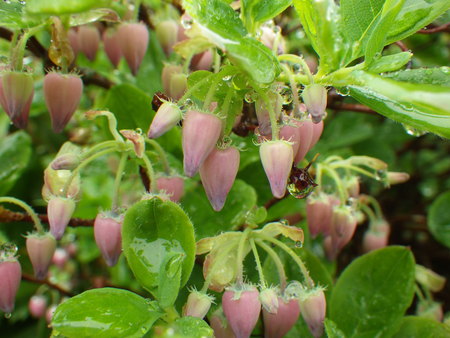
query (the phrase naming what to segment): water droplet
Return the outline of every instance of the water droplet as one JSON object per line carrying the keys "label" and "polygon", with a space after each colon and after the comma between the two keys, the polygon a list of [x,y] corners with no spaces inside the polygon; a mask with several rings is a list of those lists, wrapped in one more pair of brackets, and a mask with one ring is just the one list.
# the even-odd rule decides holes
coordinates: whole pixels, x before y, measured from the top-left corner
{"label": "water droplet", "polygon": [[348,96],[350,92],[351,91],[347,88],[349,87],[339,87],[341,88],[336,88],[336,93],[342,96]]}
{"label": "water droplet", "polygon": [[141,128],[137,128],[136,131],[140,136],[141,134],[142,136],[143,132]]}
{"label": "water droplet", "polygon": [[221,79],[226,82],[231,80],[232,78],[232,76],[230,75],[226,76],[225,76]]}
{"label": "water droplet", "polygon": [[181,20],[181,24],[183,27],[183,28],[187,30],[188,29],[192,28],[193,21],[191,17],[187,16],[183,16]]}
{"label": "water droplet", "polygon": [[189,98],[185,100],[184,105],[184,106],[189,107],[193,105],[195,103],[190,99]]}
{"label": "water droplet", "polygon": [[10,319],[12,315],[11,313],[5,313],[4,316],[6,319]]}
{"label": "water droplet", "polygon": [[24,5],[26,4],[26,1],[24,0],[19,0],[19,2],[18,0],[19,4]]}
{"label": "water droplet", "polygon": [[247,103],[252,103],[256,101],[257,97],[257,93],[253,91],[250,91],[246,93],[244,98]]}
{"label": "water droplet", "polygon": [[402,125],[407,133],[408,134],[412,136],[419,137],[424,135],[428,132],[426,131],[419,130],[411,126],[404,124]]}
{"label": "water droplet", "polygon": [[303,242],[299,241],[295,242],[295,247],[298,248],[302,248],[303,246]]}
{"label": "water droplet", "polygon": [[287,87],[283,87],[282,89],[281,87],[280,94],[282,98],[282,101],[283,105],[287,105],[291,103],[293,99],[293,96],[291,88]]}

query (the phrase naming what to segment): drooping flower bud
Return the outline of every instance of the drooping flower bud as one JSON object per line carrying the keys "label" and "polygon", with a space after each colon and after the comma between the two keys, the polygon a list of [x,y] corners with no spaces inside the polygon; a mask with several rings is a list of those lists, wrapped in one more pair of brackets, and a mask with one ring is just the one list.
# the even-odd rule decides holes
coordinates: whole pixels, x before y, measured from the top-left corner
{"label": "drooping flower bud", "polygon": [[44,296],[40,295],[35,295],[30,298],[28,305],[28,308],[30,313],[32,317],[37,318],[41,318],[45,316],[45,314],[47,307],[47,300]]}
{"label": "drooping flower bud", "polygon": [[313,123],[312,127],[312,137],[310,147],[311,150],[319,140],[322,134],[324,126],[324,123],[322,119],[319,123]]}
{"label": "drooping flower bud", "polygon": [[147,50],[149,37],[149,33],[147,28],[145,24],[141,23],[122,23],[118,29],[118,39],[121,49],[123,56],[124,56],[133,75],[136,75]]}
{"label": "drooping flower bud", "polygon": [[67,34],[68,39],[73,52],[74,58],[75,60],[79,51],[80,51],[78,37],[78,31],[73,28],[70,28]]}
{"label": "drooping flower bud", "polygon": [[58,306],[54,304],[47,308],[45,315],[46,321],[49,325],[51,323],[52,319],[57,307]]}
{"label": "drooping flower bud", "polygon": [[141,132],[138,132],[134,130],[124,129],[125,130],[120,130],[120,133],[129,141],[133,144],[134,150],[135,153],[138,158],[142,158],[144,154],[145,150],[145,141],[143,136]]}
{"label": "drooping flower bud", "polygon": [[6,257],[0,258],[0,310],[6,313],[10,313],[14,310],[15,300],[16,294],[20,284],[21,278],[22,273],[20,264],[15,257],[9,256],[11,257]]}
{"label": "drooping flower bud", "polygon": [[300,312],[299,301],[296,299],[292,299],[285,301],[282,297],[278,297],[278,307],[276,312],[272,313],[264,308],[263,307],[264,330],[264,337],[271,338],[280,338],[284,337],[295,324],[299,316]]}
{"label": "drooping flower bud", "polygon": [[277,198],[282,198],[285,194],[288,177],[292,167],[293,157],[292,145],[288,142],[279,140],[277,141],[266,141],[260,145],[260,156],[262,164],[269,181],[273,195]]}
{"label": "drooping flower bud", "polygon": [[221,308],[219,308],[211,317],[209,322],[211,327],[214,331],[214,337],[217,338],[234,338],[236,337],[233,332],[231,327],[225,317]]}
{"label": "drooping flower bud", "polygon": [[78,47],[80,51],[84,53],[89,60],[92,61],[95,59],[99,47],[100,39],[100,34],[98,30],[95,26],[84,25],[79,27],[77,35],[78,39]]}
{"label": "drooping flower bud", "polygon": [[120,256],[122,249],[122,244],[121,229],[123,220],[123,216],[116,216],[112,213],[99,213],[94,222],[94,235],[96,243],[100,250],[108,266],[112,267],[116,264]]}
{"label": "drooping flower bud", "polygon": [[214,299],[215,298],[205,293],[194,290],[189,295],[186,303],[183,309],[183,316],[190,316],[199,318],[203,319],[208,312]]}
{"label": "drooping flower bud", "polygon": [[80,157],[75,153],[66,153],[59,156],[58,156],[53,160],[51,164],[51,168],[54,170],[72,170],[76,168],[79,165],[80,161]]}
{"label": "drooping flower bud", "polygon": [[437,292],[441,291],[444,287],[446,282],[446,278],[429,269],[428,269],[421,265],[416,264],[415,273],[415,277],[417,282],[426,289],[427,289],[433,292]]}
{"label": "drooping flower bud", "polygon": [[172,52],[174,44],[178,41],[178,33],[179,29],[178,24],[175,20],[164,20],[156,25],[155,31],[157,38],[160,43],[163,50],[168,57]]}
{"label": "drooping flower bud", "polygon": [[359,196],[360,192],[360,185],[358,176],[352,176],[344,181],[349,197],[357,198]]}
{"label": "drooping flower bud", "polygon": [[270,313],[277,313],[278,311],[279,303],[278,290],[275,288],[266,288],[260,292],[259,297],[263,310],[264,311]]}
{"label": "drooping flower bud", "polygon": [[301,122],[298,121],[293,119],[286,121],[290,124],[283,125],[280,129],[280,139],[282,139],[288,141],[292,143],[293,152],[294,156],[296,155],[300,146],[300,130]]}
{"label": "drooping flower bud", "polygon": [[75,209],[75,201],[71,198],[58,197],[54,197],[49,200],[47,208],[47,212],[50,229],[51,233],[57,240],[61,239],[70,220]]}
{"label": "drooping flower bud", "polygon": [[163,191],[169,196],[171,201],[175,202],[179,202],[184,193],[184,178],[177,176],[162,176],[157,178],[157,187],[159,191]]}
{"label": "drooping flower bud", "polygon": [[158,109],[149,128],[148,135],[149,138],[157,138],[165,133],[181,121],[182,117],[182,113],[180,109],[177,104],[170,102],[164,102]]}
{"label": "drooping flower bud", "polygon": [[29,258],[32,264],[35,276],[37,279],[41,280],[45,279],[55,251],[56,247],[56,240],[51,234],[47,233],[43,235],[35,234],[29,235],[26,240],[26,246]]}
{"label": "drooping flower bud", "polygon": [[308,326],[311,333],[316,338],[321,336],[323,332],[323,322],[325,318],[326,312],[326,300],[324,292],[320,287],[315,289],[301,294],[300,301],[300,309],[303,317]]}
{"label": "drooping flower bud", "polygon": [[315,237],[320,233],[327,235],[331,235],[332,224],[333,206],[328,194],[321,194],[317,196],[312,196],[308,197],[306,206],[306,210],[307,222],[310,233],[313,238]]}
{"label": "drooping flower bud", "polygon": [[224,149],[213,149],[200,167],[199,169],[201,180],[208,198],[214,210],[219,211],[223,208],[228,194],[235,180],[239,166],[240,156],[238,149],[231,147]]}
{"label": "drooping flower bud", "polygon": [[327,91],[325,87],[319,84],[313,84],[306,86],[302,93],[302,97],[305,104],[308,112],[311,116],[313,122],[318,123],[322,120],[325,114],[325,110],[327,105]]}
{"label": "drooping flower bud", "polygon": [[375,224],[371,224],[369,230],[364,234],[363,243],[363,252],[368,252],[382,248],[387,247],[390,231],[390,227],[388,223],[384,220],[380,220]]}
{"label": "drooping flower bud", "polygon": [[105,30],[102,36],[103,43],[105,52],[108,58],[114,67],[117,67],[122,57],[122,52],[118,37],[117,30],[111,29],[111,28]]}
{"label": "drooping flower bud", "polygon": [[213,56],[211,50],[207,50],[202,53],[196,55],[192,58],[191,65],[191,69],[196,70],[210,70],[212,66],[213,60]]}
{"label": "drooping flower bud", "polygon": [[0,76],[0,103],[2,107],[16,127],[21,128],[25,128],[27,125],[30,108],[34,93],[34,83],[32,75],[22,72],[6,72]]}
{"label": "drooping flower bud", "polygon": [[182,143],[184,158],[184,168],[185,174],[189,177],[194,176],[208,155],[214,148],[220,136],[222,128],[222,121],[215,115],[192,110],[190,110],[187,114],[183,124]]}
{"label": "drooping flower bud", "polygon": [[52,72],[46,75],[44,79],[44,91],[45,101],[51,117],[53,132],[59,133],[62,131],[73,115],[77,108],[80,101],[83,90],[83,84],[80,78],[73,74],[63,74]]}
{"label": "drooping flower bud", "polygon": [[249,338],[257,322],[261,311],[261,304],[259,300],[259,292],[255,287],[249,286],[241,290],[234,290],[231,288],[224,292],[222,299],[222,303],[223,311],[233,331],[237,338]]}
{"label": "drooping flower bud", "polygon": [[300,140],[300,144],[297,153],[295,154],[294,163],[296,164],[303,160],[305,157],[310,148],[313,134],[313,123],[309,119],[301,122],[301,124],[299,128]]}
{"label": "drooping flower bud", "polygon": [[[70,177],[72,173],[70,170],[56,170],[52,169],[51,165],[44,170],[44,185],[42,189],[42,195],[45,200],[48,201],[55,196],[61,195],[64,188],[66,182]],[[72,198],[76,198],[80,193],[80,179],[79,175],[77,175],[72,181],[67,191],[67,196]]]}
{"label": "drooping flower bud", "polygon": [[444,316],[442,304],[440,303],[429,300],[419,300],[419,302],[417,306],[417,311],[416,309],[417,316],[431,319],[440,322],[443,320]]}
{"label": "drooping flower bud", "polygon": [[408,173],[402,172],[388,172],[387,175],[387,179],[389,183],[391,185],[403,183],[409,180],[410,176]]}
{"label": "drooping flower bud", "polygon": [[168,64],[163,67],[162,74],[162,82],[164,93],[169,97],[175,100],[177,100],[182,97],[187,87],[187,75],[183,71],[181,66],[177,65],[172,65]]}
{"label": "drooping flower bud", "polygon": [[357,224],[357,220],[352,211],[349,207],[345,206],[338,206],[333,209],[333,217],[332,234],[331,234],[333,245],[334,251],[339,252],[351,239],[356,229]]}

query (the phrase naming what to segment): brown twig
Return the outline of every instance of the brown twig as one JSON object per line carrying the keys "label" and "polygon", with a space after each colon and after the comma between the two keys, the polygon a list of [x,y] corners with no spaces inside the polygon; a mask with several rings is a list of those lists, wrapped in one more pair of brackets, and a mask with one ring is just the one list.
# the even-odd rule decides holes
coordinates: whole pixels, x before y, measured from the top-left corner
{"label": "brown twig", "polygon": [[84,85],[95,85],[102,88],[109,89],[115,85],[116,84],[107,78],[94,71],[85,69],[81,69],[77,69],[81,76]]}
{"label": "brown twig", "polygon": [[426,28],[418,30],[417,33],[422,34],[432,34],[441,32],[445,32],[449,33],[450,31],[450,22],[439,26],[437,26],[431,25],[426,27]]}
{"label": "brown twig", "polygon": [[274,197],[265,203],[264,207],[267,209],[268,209],[279,202],[283,200],[289,196],[289,193],[285,193],[285,195],[281,198],[276,198]]}
{"label": "brown twig", "polygon": [[360,112],[370,114],[377,114],[375,111],[364,105],[360,104],[358,104],[346,103],[342,102],[335,101],[328,105],[328,108],[336,110],[342,110]]}
{"label": "brown twig", "polygon": [[23,273],[22,274],[22,280],[38,284],[44,284],[51,288],[56,290],[62,294],[69,297],[75,296],[72,293],[66,290],[58,285],[51,282],[47,279],[43,280],[36,279],[36,278],[30,275]]}

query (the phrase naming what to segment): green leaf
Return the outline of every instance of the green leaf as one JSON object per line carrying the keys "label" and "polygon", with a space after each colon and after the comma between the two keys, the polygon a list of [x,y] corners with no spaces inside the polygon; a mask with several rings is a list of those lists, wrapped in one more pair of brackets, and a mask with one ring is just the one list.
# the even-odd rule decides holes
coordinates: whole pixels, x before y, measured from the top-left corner
{"label": "green leaf", "polygon": [[2,139],[0,143],[0,196],[5,195],[13,186],[20,177],[28,165],[31,155],[31,139],[28,134],[23,131],[18,131]]}
{"label": "green leaf", "polygon": [[348,86],[351,95],[360,102],[368,106],[383,115],[396,121],[419,130],[429,131],[444,137],[450,138],[450,107],[448,103],[450,99],[450,88],[430,85],[424,85],[395,81],[361,71],[353,71],[350,81],[353,80],[355,84]]}
{"label": "green leaf", "polygon": [[163,314],[158,311],[155,302],[151,302],[129,291],[111,288],[103,288],[86,291],[64,302],[58,306],[52,320],[53,334],[56,335],[60,334],[69,337],[141,337],[148,331],[156,320]]}
{"label": "green leaf", "polygon": [[157,337],[166,338],[174,337],[177,338],[203,338],[214,337],[213,331],[211,327],[202,319],[194,317],[188,316],[177,319],[172,325],[158,331]]}
{"label": "green leaf", "polygon": [[312,1],[314,0],[293,0],[294,5],[306,34],[311,42],[314,49],[320,57],[319,67],[324,72],[331,72],[343,66],[346,53],[351,54],[351,49],[349,44],[342,35],[340,27],[341,21],[339,11],[339,7],[334,0]]}
{"label": "green leaf", "polygon": [[243,0],[241,4],[242,5],[241,9],[247,29],[253,33],[255,29],[259,24],[264,22],[270,20],[281,13],[289,6],[292,4],[292,0],[280,0],[276,1],[270,0]]}
{"label": "green leaf", "polygon": [[343,333],[331,319],[325,318],[324,324],[325,328],[325,331],[328,338],[345,338],[345,336]]}
{"label": "green leaf", "polygon": [[428,227],[434,238],[444,245],[450,248],[450,207],[449,209],[450,201],[450,191],[447,191],[439,196],[436,200],[434,200],[430,208],[428,215]]}
{"label": "green leaf", "polygon": [[409,52],[402,52],[391,55],[383,56],[370,64],[367,68],[368,72],[379,73],[393,71],[397,70],[407,64],[410,60],[413,54]]}
{"label": "green leaf", "polygon": [[377,250],[356,259],[347,267],[339,278],[333,290],[330,305],[330,317],[347,337],[365,337],[384,336],[396,327],[412,301],[414,295],[415,279],[415,264],[413,255],[406,247],[391,246],[383,249]]}
{"label": "green leaf", "polygon": [[446,66],[438,68],[426,68],[410,69],[402,70],[397,72],[385,74],[384,76],[391,79],[399,81],[421,84],[430,84],[434,85],[450,87],[450,67],[444,67]]}
{"label": "green leaf", "polygon": [[160,277],[161,266],[171,262],[167,257],[171,257],[175,253],[180,253],[184,256],[182,267],[180,287],[185,285],[193,268],[195,253],[194,229],[188,217],[178,205],[170,201],[164,201],[157,197],[147,200],[140,201],[131,207],[125,214],[122,231],[123,250],[129,265],[134,274],[143,287],[157,296]]}
{"label": "green leaf", "polygon": [[23,22],[23,14],[22,14],[24,6],[17,1],[8,2],[2,1],[0,3],[0,26],[7,28],[14,29],[19,29],[24,27],[25,25]]}
{"label": "green leaf", "polygon": [[28,0],[25,8],[27,13],[33,15],[42,15],[40,14],[49,15],[60,15],[78,13],[84,12],[94,8],[107,7],[111,6],[111,0],[66,0],[62,1],[46,0],[34,0],[29,2]]}
{"label": "green leaf", "polygon": [[412,316],[408,316],[402,319],[400,328],[392,338],[400,338],[404,337],[413,338],[436,338],[440,337],[444,338],[450,336],[450,328],[446,325],[437,321],[432,319]]}
{"label": "green leaf", "polygon": [[215,212],[212,208],[207,198],[202,186],[198,186],[196,189],[189,192],[183,197],[183,206],[190,216],[195,226],[197,239],[214,236],[221,232],[234,229],[245,221],[247,215],[256,205],[256,192],[252,187],[241,180],[236,180],[228,195],[224,208],[219,212]]}
{"label": "green leaf", "polygon": [[177,252],[170,252],[165,258],[164,262],[161,265],[159,276],[159,281],[158,286],[157,297],[160,307],[164,309],[169,307],[173,305],[177,298],[180,287],[180,283],[182,270],[182,266],[184,258],[184,254]]}

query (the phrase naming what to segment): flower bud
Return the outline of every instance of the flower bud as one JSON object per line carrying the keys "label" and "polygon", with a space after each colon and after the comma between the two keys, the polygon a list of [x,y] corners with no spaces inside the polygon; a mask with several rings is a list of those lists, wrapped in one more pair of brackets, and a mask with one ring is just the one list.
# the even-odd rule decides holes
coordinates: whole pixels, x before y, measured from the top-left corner
{"label": "flower bud", "polygon": [[344,206],[338,206],[333,209],[332,232],[331,236],[333,244],[333,247],[336,252],[339,252],[351,239],[356,229],[357,223],[357,219],[352,213],[351,208]]}
{"label": "flower bud", "polygon": [[235,180],[239,166],[240,156],[238,149],[232,147],[224,149],[213,149],[200,167],[199,171],[202,183],[208,198],[214,210],[219,211],[223,208],[228,194]]}
{"label": "flower bud", "polygon": [[[282,139],[288,141],[292,143],[293,153],[294,155],[297,154],[300,144],[300,130],[301,122],[300,122],[296,120],[292,119],[287,121],[289,124],[284,125],[280,128],[280,139]],[[294,124],[294,126],[290,125],[291,124]]]}
{"label": "flower bud", "polygon": [[179,202],[184,193],[184,178],[177,176],[162,176],[157,179],[157,187],[159,191],[163,191],[169,196],[171,201],[175,202]]}
{"label": "flower bud", "polygon": [[172,53],[173,49],[172,49],[175,44],[178,40],[178,30],[179,32],[178,23],[174,20],[166,20],[157,24],[155,30],[157,38],[160,43],[163,50],[168,57]]}
{"label": "flower bud", "polygon": [[47,308],[45,315],[46,320],[48,324],[50,324],[52,320],[52,319],[57,307],[57,305],[51,305],[51,306]]}
{"label": "flower bud", "polygon": [[415,275],[416,281],[420,284],[426,289],[428,289],[433,292],[438,292],[443,289],[446,282],[446,278],[429,269],[428,269],[423,266],[416,264]]}
{"label": "flower bud", "polygon": [[325,110],[327,105],[327,91],[325,87],[319,84],[313,84],[306,86],[302,93],[302,97],[305,104],[308,112],[311,116],[313,122],[318,123],[322,120],[325,114]]}
{"label": "flower bud", "polygon": [[41,280],[45,279],[55,251],[56,247],[56,240],[51,234],[47,233],[43,235],[33,234],[27,237],[26,242],[26,246],[29,258],[32,264],[35,276],[37,279]]}
{"label": "flower bud", "polygon": [[267,288],[260,292],[259,298],[264,312],[273,314],[278,312],[279,303],[279,299],[277,289],[275,288]]}
{"label": "flower bud", "polygon": [[[267,47],[272,50],[274,49],[274,45],[277,41],[278,46],[277,49],[277,53],[280,54],[284,54],[285,52],[285,44],[282,38],[281,34],[278,33],[274,30],[279,30],[280,28],[279,26],[275,26],[274,28],[266,26],[262,26],[261,28],[261,32],[260,41]],[[278,41],[277,40],[277,36],[279,36]]]}
{"label": "flower bud", "polygon": [[78,47],[81,52],[83,52],[90,61],[94,60],[96,56],[100,41],[100,34],[97,28],[93,26],[84,25],[79,27],[77,35],[78,37]]}
{"label": "flower bud", "polygon": [[51,233],[57,240],[61,239],[70,220],[75,209],[75,201],[70,198],[58,197],[54,197],[49,200],[47,208],[47,212],[50,229]]}
{"label": "flower bud", "polygon": [[219,310],[215,311],[213,315],[211,317],[209,322],[211,327],[214,331],[214,337],[217,338],[235,338],[235,336],[230,325],[229,324],[223,313],[222,309],[220,308]]}
{"label": "flower bud", "polygon": [[309,149],[312,149],[316,143],[317,143],[321,136],[323,131],[324,125],[323,120],[322,120],[318,123],[313,123],[312,127],[312,136],[311,143]]}
{"label": "flower bud", "polygon": [[138,132],[134,130],[124,129],[125,130],[120,130],[120,133],[128,140],[133,144],[135,153],[138,158],[142,158],[144,154],[145,150],[145,141],[143,136],[141,132]]}
{"label": "flower bud", "polygon": [[190,316],[199,318],[203,319],[208,312],[214,299],[213,297],[205,293],[193,290],[189,295],[186,303],[183,309],[183,316]]}
{"label": "flower bud", "polygon": [[28,308],[30,313],[32,317],[37,318],[41,318],[45,316],[45,314],[47,306],[47,301],[45,297],[41,295],[35,295],[30,298],[28,305]]}
{"label": "flower bud", "polygon": [[120,44],[118,38],[117,30],[116,30],[110,28],[105,30],[102,36],[103,43],[105,52],[108,58],[112,64],[116,69],[122,57],[122,52]]}
{"label": "flower bud", "polygon": [[52,162],[50,167],[54,170],[72,170],[76,168],[79,164],[80,163],[80,159],[78,155],[73,153],[66,153],[56,157]]}
{"label": "flower bud", "polygon": [[116,217],[111,213],[99,213],[94,222],[94,235],[96,243],[100,250],[108,266],[112,267],[116,264],[121,254],[122,248],[121,228],[123,220],[123,216]]}
{"label": "flower bud", "polygon": [[263,307],[264,330],[264,338],[280,338],[284,337],[295,324],[300,314],[300,310],[299,303],[297,299],[290,299],[289,301],[285,301],[282,297],[278,297],[278,308],[276,312],[272,313],[264,308]]}
{"label": "flower bud", "polygon": [[169,97],[173,98],[175,100],[179,100],[184,94],[186,90],[187,86],[187,75],[183,73],[178,73],[180,74],[174,74],[171,76],[170,83]]}
{"label": "flower bud", "polygon": [[249,338],[257,322],[261,311],[261,304],[259,300],[259,291],[254,287],[248,286],[243,290],[237,291],[229,289],[223,293],[222,300],[222,305],[224,313],[233,331],[237,338]]}
{"label": "flower bud", "polygon": [[359,179],[357,176],[353,176],[344,181],[349,197],[356,198],[359,196],[360,192],[360,186]]}
{"label": "flower bud", "polygon": [[[64,188],[65,184],[70,177],[72,173],[70,170],[53,170],[50,165],[44,171],[44,185],[42,191],[42,195],[45,200],[48,201],[55,196],[61,195]],[[72,198],[76,198],[80,193],[80,178],[77,174],[72,181],[67,191],[67,196]]]}
{"label": "flower bud", "polygon": [[54,264],[61,269],[63,269],[66,263],[67,263],[69,259],[69,255],[65,249],[61,248],[57,248],[54,253],[52,259],[52,263]]}
{"label": "flower bud", "polygon": [[73,52],[74,58],[75,60],[77,56],[77,55],[80,50],[78,38],[78,32],[74,28],[70,28],[67,35],[68,37],[69,42]]}
{"label": "flower bud", "polygon": [[183,124],[182,143],[184,158],[184,170],[186,175],[190,177],[194,176],[208,155],[214,148],[220,136],[222,128],[222,122],[216,115],[191,110],[187,114]]}
{"label": "flower bud", "polygon": [[293,155],[292,145],[288,142],[280,140],[276,141],[266,141],[260,145],[260,158],[271,187],[272,193],[276,198],[282,198],[285,194],[287,181],[292,167]]}
{"label": "flower bud", "polygon": [[133,75],[136,75],[147,50],[149,37],[149,33],[147,27],[142,23],[122,23],[118,29],[117,36],[118,41],[123,55],[124,56]]}
{"label": "flower bud", "polygon": [[303,160],[305,157],[310,148],[313,134],[313,123],[309,119],[301,122],[299,129],[300,138],[298,151],[295,155],[294,162],[296,164]]}
{"label": "flower bud", "polygon": [[59,133],[62,131],[73,115],[77,108],[80,101],[83,90],[83,84],[81,80],[78,76],[71,74],[66,75],[53,72],[50,72],[44,78],[44,93],[46,105],[50,113],[50,115],[54,132]]}
{"label": "flower bud", "polygon": [[30,108],[34,93],[34,84],[33,77],[29,74],[22,72],[6,72],[0,78],[0,103],[2,107],[16,127],[21,128],[25,128],[27,125]]}
{"label": "flower bud", "polygon": [[15,300],[16,294],[20,284],[21,278],[21,268],[20,264],[17,259],[13,257],[11,257],[0,260],[0,310],[6,313],[10,313],[14,310]]}
{"label": "flower bud", "polygon": [[433,301],[427,300],[419,300],[419,302],[417,306],[417,311],[416,309],[417,316],[427,318],[440,322],[444,319],[442,304]]}
{"label": "flower bud", "polygon": [[213,60],[213,56],[211,50],[207,50],[202,53],[196,55],[192,58],[191,65],[191,69],[196,70],[210,70],[212,66]]}
{"label": "flower bud", "polygon": [[300,309],[303,317],[312,335],[317,338],[321,336],[323,332],[323,322],[325,318],[326,312],[326,300],[325,295],[322,289],[316,287],[316,289],[305,293],[301,295],[300,300]]}
{"label": "flower bud", "polygon": [[368,252],[386,247],[387,246],[390,232],[390,226],[386,221],[382,220],[376,225],[371,225],[367,232],[364,234],[363,243],[363,252]]}
{"label": "flower bud", "polygon": [[403,183],[409,180],[410,177],[408,173],[402,172],[388,172],[387,175],[387,179],[389,183],[389,184],[393,185]]}
{"label": "flower bud", "polygon": [[177,104],[170,102],[164,102],[159,108],[156,113],[150,126],[148,133],[148,138],[157,138],[165,133],[180,122],[182,118],[182,113],[180,109]]}
{"label": "flower bud", "polygon": [[308,227],[311,235],[314,239],[320,232],[326,235],[331,235],[332,224],[333,206],[328,194],[321,194],[318,196],[311,197],[313,196],[308,197],[306,207],[306,214]]}

